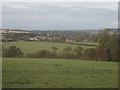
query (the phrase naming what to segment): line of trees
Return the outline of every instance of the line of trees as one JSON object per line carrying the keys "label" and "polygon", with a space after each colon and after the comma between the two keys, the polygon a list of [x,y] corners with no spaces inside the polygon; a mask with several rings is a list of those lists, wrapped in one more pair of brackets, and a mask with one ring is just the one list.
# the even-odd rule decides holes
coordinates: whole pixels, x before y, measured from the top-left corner
{"label": "line of trees", "polygon": [[2,54],[4,58],[5,57],[19,57],[34,58],[57,58],[72,59],[78,59],[89,60],[108,61],[119,61],[120,59],[120,55],[118,58],[117,53],[118,52],[114,52],[111,56],[109,50],[101,48],[101,47],[96,48],[92,48],[84,49],[82,47],[78,46],[72,50],[72,48],[70,47],[63,48],[62,52],[61,53],[57,53],[56,50],[55,46],[53,50],[54,51],[46,50],[46,49],[38,51],[34,53],[28,53],[24,55],[22,51],[18,48],[15,47],[15,46],[11,46],[7,49],[4,49]]}
{"label": "line of trees", "polygon": [[2,52],[3,50],[2,56],[5,57],[20,57],[37,58],[60,58],[75,59],[79,59],[96,60],[113,61],[120,61],[120,45],[119,34],[115,33],[114,34],[110,34],[106,29],[105,31],[101,32],[99,36],[100,36],[98,40],[99,44],[99,46],[95,48],[91,48],[85,49],[80,46],[77,46],[77,47],[73,49],[70,47],[62,48],[64,49],[60,52],[62,53],[57,53],[57,49],[56,47],[52,47],[53,51],[45,50],[41,50],[34,53],[28,53],[24,55],[23,56],[23,52],[20,49],[15,47],[16,46],[11,46],[7,49],[3,47],[3,48]]}

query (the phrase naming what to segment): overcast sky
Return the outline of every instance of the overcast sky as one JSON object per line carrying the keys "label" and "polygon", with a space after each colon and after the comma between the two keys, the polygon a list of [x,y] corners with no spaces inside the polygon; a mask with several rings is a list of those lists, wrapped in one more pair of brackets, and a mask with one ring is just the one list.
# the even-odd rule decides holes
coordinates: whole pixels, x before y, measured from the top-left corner
{"label": "overcast sky", "polygon": [[15,29],[38,30],[73,30],[92,29],[100,29],[108,27],[117,27],[118,23],[118,3],[116,2],[83,2],[73,2],[75,3],[69,2],[44,2],[46,3],[40,2],[18,2],[10,2],[12,3],[5,2],[7,3],[3,3],[3,7],[2,10],[3,10],[2,14],[3,16],[2,28],[7,29]]}

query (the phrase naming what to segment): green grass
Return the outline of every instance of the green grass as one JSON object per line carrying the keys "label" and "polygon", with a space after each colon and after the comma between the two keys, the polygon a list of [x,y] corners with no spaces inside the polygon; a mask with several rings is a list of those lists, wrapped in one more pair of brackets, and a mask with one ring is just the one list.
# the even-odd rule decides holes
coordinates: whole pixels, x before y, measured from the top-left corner
{"label": "green grass", "polygon": [[85,44],[96,45],[100,45],[96,42],[75,42],[73,43],[80,44]]}
{"label": "green grass", "polygon": [[3,88],[45,88],[117,88],[118,78],[118,63],[112,62],[93,61],[82,60],[78,60],[60,59],[48,59],[22,58],[3,58]]}
{"label": "green grass", "polygon": [[[52,47],[57,47],[58,48],[57,52],[59,53],[63,50],[62,49],[69,46],[73,48],[73,49],[79,45],[77,45],[64,43],[60,43],[46,42],[36,42],[32,41],[34,42],[26,41],[19,41],[17,42],[4,42],[3,45],[6,49],[7,48],[10,46],[15,46],[19,48],[25,53],[35,52],[39,50],[45,49],[50,50],[52,51]],[[92,48],[94,47],[86,46],[81,46],[84,48]]]}

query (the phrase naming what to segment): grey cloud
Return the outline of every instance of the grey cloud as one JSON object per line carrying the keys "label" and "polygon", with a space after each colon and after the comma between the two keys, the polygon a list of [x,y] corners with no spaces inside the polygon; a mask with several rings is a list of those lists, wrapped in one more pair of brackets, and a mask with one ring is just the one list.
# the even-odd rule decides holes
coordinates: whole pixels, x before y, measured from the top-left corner
{"label": "grey cloud", "polygon": [[110,6],[116,6],[117,3],[11,3],[13,4],[7,3],[6,5],[6,2],[3,6],[3,27],[6,28],[11,28],[30,29],[98,29],[103,27],[112,26],[110,27],[117,26],[116,23],[112,23],[117,21],[117,8],[111,9]]}

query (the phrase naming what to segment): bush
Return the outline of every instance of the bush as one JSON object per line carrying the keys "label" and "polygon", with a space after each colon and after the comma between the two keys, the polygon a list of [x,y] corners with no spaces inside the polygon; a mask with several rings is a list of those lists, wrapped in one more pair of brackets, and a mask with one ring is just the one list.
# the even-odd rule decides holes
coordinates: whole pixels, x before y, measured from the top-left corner
{"label": "bush", "polygon": [[62,52],[59,56],[59,57],[64,58],[72,58],[72,51],[71,53],[72,49],[71,47],[65,47],[67,48],[63,48]]}
{"label": "bush", "polygon": [[27,53],[25,57],[32,58],[36,57],[35,56],[34,53]]}
{"label": "bush", "polygon": [[42,51],[38,51],[34,53],[28,53],[27,52],[26,57],[33,58],[52,58],[56,56],[57,55],[52,52],[48,50],[40,50]]}
{"label": "bush", "polygon": [[109,55],[108,54],[106,49],[102,48],[97,48],[96,51],[96,56],[95,56],[97,60],[108,60]]}
{"label": "bush", "polygon": [[94,48],[89,48],[91,49],[86,49],[83,54],[84,59],[92,59],[90,60],[95,59],[96,53],[96,49]]}
{"label": "bush", "polygon": [[83,48],[79,46],[74,49],[74,54],[76,58],[81,58],[82,56],[82,54]]}
{"label": "bush", "polygon": [[2,56],[5,57],[22,57],[23,56],[23,52],[18,48],[15,47],[15,46],[11,46],[7,49],[4,49],[3,47],[3,51]]}

